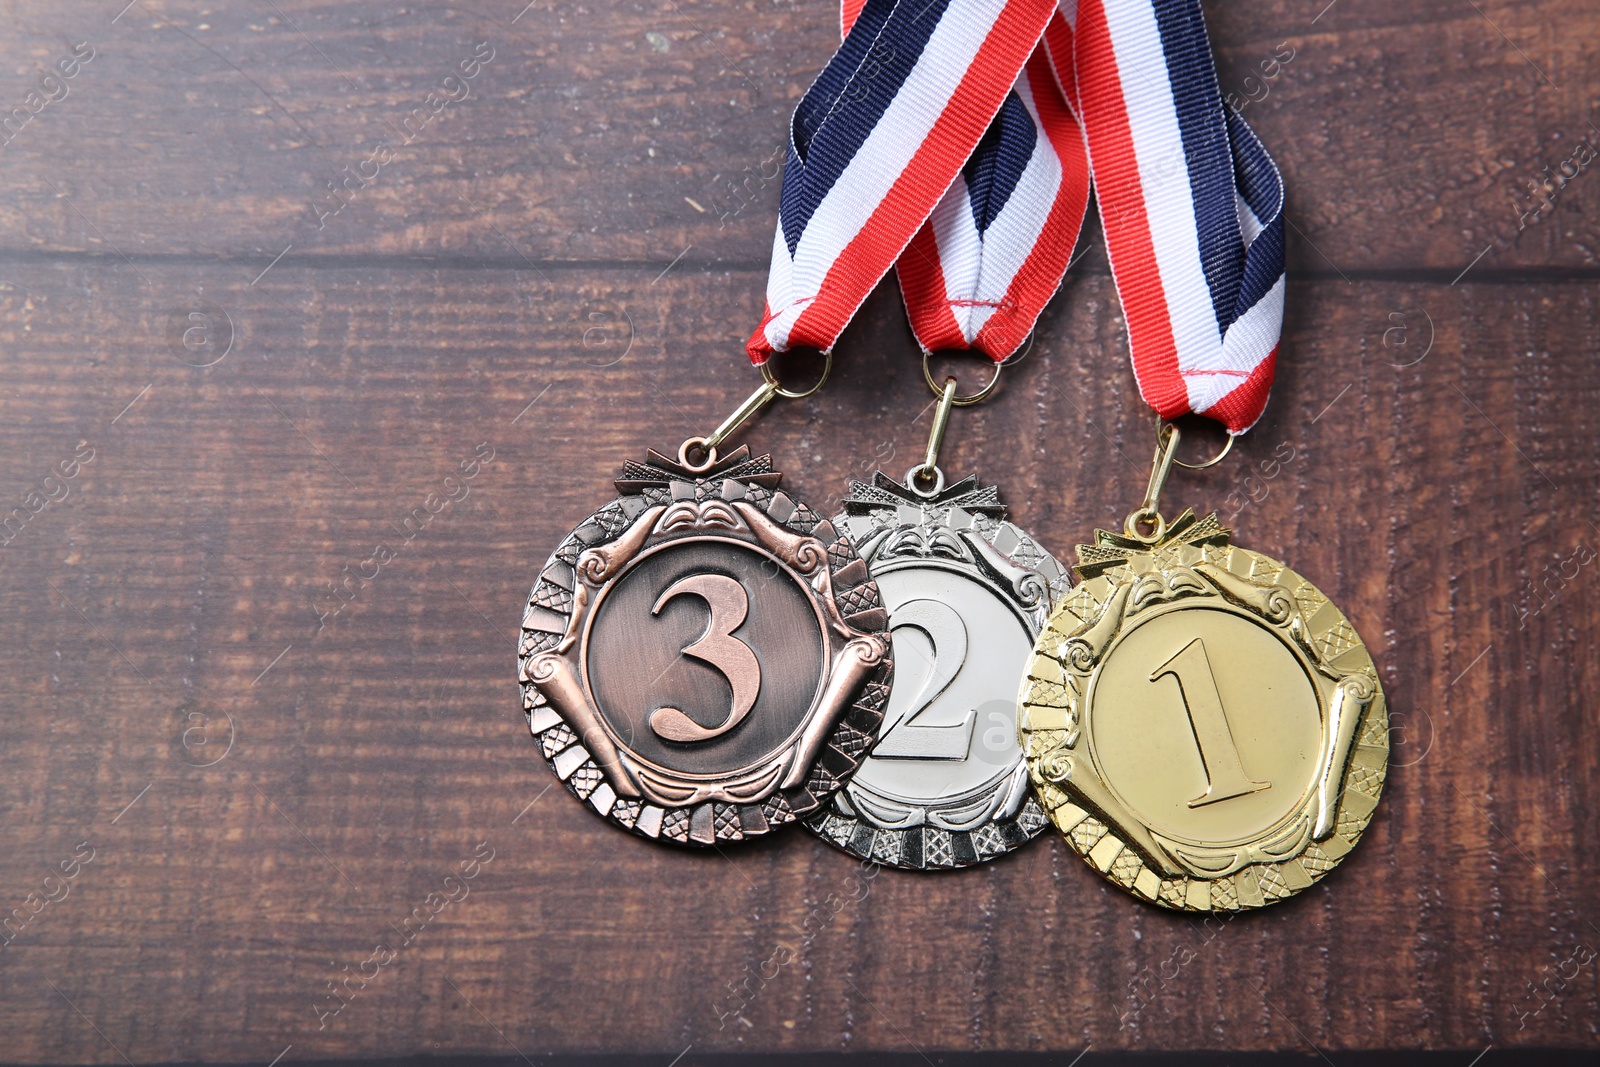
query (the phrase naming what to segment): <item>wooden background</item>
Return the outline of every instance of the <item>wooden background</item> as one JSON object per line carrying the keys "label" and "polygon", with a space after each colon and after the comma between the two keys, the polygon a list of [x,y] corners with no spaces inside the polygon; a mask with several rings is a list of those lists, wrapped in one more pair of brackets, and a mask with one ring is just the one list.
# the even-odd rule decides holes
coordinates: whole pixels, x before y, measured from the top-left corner
{"label": "wooden background", "polygon": [[[30,1063],[244,1061],[433,1053],[651,1052],[683,1063],[736,1050],[1281,1049],[1313,1054],[1372,1047],[1488,1048],[1595,1049],[1600,1018],[1596,699],[1600,684],[1599,458],[1600,178],[1591,165],[1539,202],[1526,189],[1595,130],[1600,14],[1588,0],[1244,0],[1206,5],[1227,91],[1287,43],[1296,55],[1246,110],[1289,182],[1290,310],[1274,404],[1228,463],[1171,490],[1199,508],[1262,492],[1233,519],[1242,542],[1285,558],[1337,598],[1375,652],[1398,727],[1387,794],[1364,843],[1335,874],[1292,902],[1212,928],[1135,903],[1049,838],[1000,863],[938,877],[888,871],[865,883],[851,859],[801,832],[723,855],[660,849],[609,828],[552,785],[519,712],[512,643],[527,587],[560,536],[601,501],[621,460],[708,430],[756,381],[739,348],[759,312],[778,185],[768,180],[789,109],[836,43],[828,0],[475,0],[464,4],[255,0],[239,4],[19,1],[2,9],[0,112],[22,106],[42,71],[86,41],[95,55],[0,151],[0,514],[22,508],[1,552],[0,887],[15,933],[0,954],[0,1059]],[[1022,523],[1060,553],[1137,502],[1151,444],[1097,227],[1081,260],[995,401],[956,415],[944,466],[998,481]],[[821,511],[878,462],[900,473],[923,445],[928,400],[896,298],[880,289],[847,336],[824,394],[772,410],[746,434]],[[334,216],[328,183],[361,164],[481,41],[493,60]],[[352,973],[475,852],[493,851],[462,901],[450,904],[319,1029],[329,983]],[[408,541],[400,525],[482,443],[494,452],[462,499]],[[1296,457],[1268,480],[1260,466],[1286,443]],[[781,944],[797,959],[754,978]]]}

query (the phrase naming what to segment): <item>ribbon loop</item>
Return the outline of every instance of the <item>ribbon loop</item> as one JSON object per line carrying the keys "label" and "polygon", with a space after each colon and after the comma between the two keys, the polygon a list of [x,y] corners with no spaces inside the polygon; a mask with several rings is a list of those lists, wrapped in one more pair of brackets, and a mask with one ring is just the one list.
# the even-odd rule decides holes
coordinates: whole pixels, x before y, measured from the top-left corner
{"label": "ribbon loop", "polygon": [[1239,434],[1260,418],[1272,381],[1284,310],[1283,183],[1271,158],[1244,120],[1224,106],[1198,0],[1005,0],[842,0],[843,45],[796,108],[764,318],[747,347],[756,364],[794,344],[829,350],[870,291],[895,262],[912,327],[923,350],[976,349],[1001,362],[1022,344],[1068,268],[1093,182],[1141,394],[1162,417],[1204,413]]}
{"label": "ribbon loop", "polygon": [[1055,10],[1051,0],[865,0],[842,45],[797,106],[792,123],[765,315],[746,347],[754,363],[761,364],[773,353],[797,344],[829,350],[877,282],[887,273],[932,212],[986,131]]}

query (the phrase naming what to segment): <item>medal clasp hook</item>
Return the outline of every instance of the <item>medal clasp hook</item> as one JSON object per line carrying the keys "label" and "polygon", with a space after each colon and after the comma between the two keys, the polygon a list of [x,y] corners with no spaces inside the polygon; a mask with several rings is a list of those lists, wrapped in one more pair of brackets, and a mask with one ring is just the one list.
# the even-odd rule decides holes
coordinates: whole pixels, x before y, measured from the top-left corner
{"label": "medal clasp hook", "polygon": [[[1006,361],[994,364],[994,373],[987,383],[975,392],[963,395],[953,395],[952,404],[959,407],[971,406],[987,398],[995,389]],[[922,359],[922,367],[926,383],[936,396],[942,397],[949,386],[951,380],[947,379],[946,386],[942,387],[935,382],[930,365],[931,353],[924,351]]]}
{"label": "medal clasp hook", "polygon": [[1146,491],[1141,505],[1126,517],[1123,530],[1127,536],[1152,544],[1161,540],[1166,530],[1166,523],[1159,510],[1160,501],[1173,465],[1192,470],[1206,469],[1222,461],[1229,453],[1235,438],[1230,434],[1222,450],[1206,461],[1192,464],[1176,459],[1182,434],[1178,426],[1157,416],[1157,446]]}
{"label": "medal clasp hook", "polygon": [[[707,436],[689,438],[680,445],[678,459],[685,468],[695,473],[702,473],[712,468],[718,460],[717,447],[740,427],[775,398],[803,399],[816,393],[826,381],[831,371],[832,353],[827,351],[822,373],[818,381],[804,390],[784,388],[773,369],[771,359],[759,366],[764,382]],[[702,457],[698,463],[689,458],[696,452]]]}
{"label": "medal clasp hook", "polygon": [[821,375],[813,385],[802,390],[785,388],[781,385],[770,358],[758,366],[765,382],[774,388],[776,395],[789,399],[804,399],[816,393],[826,382],[831,372],[833,354],[831,349],[824,352],[824,365]]}
{"label": "medal clasp hook", "polygon": [[922,463],[907,472],[905,484],[920,496],[930,499],[938,495],[945,486],[944,475],[937,465],[937,458],[947,431],[951,409],[961,401],[955,392],[959,381],[953,376],[948,376],[941,390]]}
{"label": "medal clasp hook", "polygon": [[[717,446],[782,392],[775,381],[767,380],[759,387],[707,436],[689,438],[680,445],[678,456],[679,462],[686,468],[696,473],[704,472],[714,466],[718,459]],[[692,452],[699,452],[703,458],[698,464],[689,458]]]}
{"label": "medal clasp hook", "polygon": [[925,499],[934,499],[945,487],[944,475],[937,465],[937,458],[947,431],[952,408],[974,405],[987,398],[996,388],[1004,362],[996,363],[989,381],[973,393],[962,395],[957,393],[958,379],[947,375],[942,386],[935,383],[930,364],[930,352],[923,351],[922,366],[925,380],[937,398],[937,405],[922,463],[908,471],[904,483],[914,492]]}

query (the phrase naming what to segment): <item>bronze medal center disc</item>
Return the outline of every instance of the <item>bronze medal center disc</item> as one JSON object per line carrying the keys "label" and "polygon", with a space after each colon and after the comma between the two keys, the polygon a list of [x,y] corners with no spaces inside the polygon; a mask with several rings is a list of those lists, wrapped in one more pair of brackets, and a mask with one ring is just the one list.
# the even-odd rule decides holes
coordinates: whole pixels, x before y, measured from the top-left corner
{"label": "bronze medal center disc", "polygon": [[1177,840],[1212,845],[1255,839],[1297,810],[1315,785],[1324,736],[1319,692],[1302,659],[1267,626],[1231,609],[1177,605],[1153,613],[1120,636],[1104,656],[1090,683],[1086,729],[1096,768],[1121,801],[1157,832]]}
{"label": "bronze medal center disc", "polygon": [[[741,770],[784,748],[806,723],[828,671],[821,619],[801,579],[775,557],[741,541],[715,537],[692,537],[665,543],[642,554],[602,592],[593,609],[586,641],[585,675],[595,705],[616,742],[641,759],[677,774],[715,776]],[[676,709],[698,726],[713,730],[730,719],[730,709],[753,694],[753,700],[735,726],[710,738],[688,741],[672,740],[662,710]]]}

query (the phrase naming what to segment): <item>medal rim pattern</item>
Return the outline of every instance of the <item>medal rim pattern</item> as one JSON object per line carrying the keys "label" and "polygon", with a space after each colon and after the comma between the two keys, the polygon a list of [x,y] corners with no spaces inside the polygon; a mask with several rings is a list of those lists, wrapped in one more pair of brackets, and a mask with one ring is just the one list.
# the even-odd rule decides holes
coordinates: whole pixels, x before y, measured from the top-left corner
{"label": "medal rim pattern", "polygon": [[[1232,544],[1214,513],[1202,520],[1185,510],[1158,545],[1130,549],[1131,539],[1097,530],[1096,545],[1079,547],[1079,584],[1059,603],[1037,642],[1019,693],[1019,727],[1034,789],[1048,816],[1071,848],[1104,878],[1137,898],[1169,910],[1216,913],[1256,910],[1300,893],[1322,879],[1359,843],[1380,801],[1388,767],[1388,707],[1371,655],[1344,613],[1311,582],[1271,556]],[[1251,844],[1225,847],[1249,850],[1303,816],[1309,819],[1303,843],[1290,836],[1293,852],[1263,863],[1258,857],[1214,878],[1160,871],[1148,848],[1170,843],[1116,803],[1114,796],[1096,803],[1068,776],[1071,759],[1093,760],[1083,740],[1090,735],[1080,702],[1099,663],[1079,672],[1066,654],[1072,638],[1094,636],[1121,588],[1131,591],[1139,577],[1175,570],[1195,574],[1194,564],[1206,564],[1202,590],[1190,590],[1182,579],[1159,592],[1147,583],[1145,589],[1166,600],[1204,597],[1257,618],[1293,651],[1295,646],[1326,679],[1347,678],[1353,692],[1367,694],[1351,727],[1326,836],[1315,836],[1317,788],[1289,815]],[[1124,561],[1138,551],[1170,565],[1133,572]],[[1326,761],[1328,717],[1341,682],[1320,695]],[[1108,648],[1139,624],[1115,626],[1101,647]],[[1274,623],[1265,613],[1284,615]]]}
{"label": "medal rim pattern", "polygon": [[[542,566],[527,600],[517,651],[524,717],[546,765],[571,795],[612,824],[646,839],[695,848],[764,837],[817,810],[845,781],[875,737],[892,681],[892,651],[880,595],[848,537],[798,498],[777,488],[781,477],[766,455],[753,458],[743,445],[706,471],[695,472],[652,450],[647,464],[629,462],[617,484],[621,492],[574,527]],[[800,582],[821,616],[832,615],[858,635],[878,639],[883,652],[848,697],[798,786],[772,789],[753,802],[702,801],[679,808],[619,795],[591,748],[527,674],[530,660],[556,647],[569,632],[574,611],[592,611],[594,603],[574,606],[572,594],[558,578],[577,586],[575,571],[580,554],[617,543],[653,505],[664,503],[744,500],[756,504],[766,517],[787,532],[824,541],[831,605],[822,606],[819,593]],[[808,716],[819,715],[819,704],[836,667],[831,665]],[[754,539],[728,538],[742,547],[768,551]],[[541,602],[542,590],[546,598],[567,599],[565,610]],[[609,584],[628,572],[627,564],[606,579]],[[686,536],[706,538],[703,529]],[[654,549],[678,537],[651,544]],[[586,659],[580,641],[579,661]]]}
{"label": "medal rim pattern", "polygon": [[[852,482],[846,508],[832,519],[836,527],[847,530],[850,519],[894,510],[897,520],[878,523],[871,535],[862,537],[863,559],[872,574],[871,557],[889,535],[899,531],[970,530],[1024,577],[1035,572],[1045,579],[1039,605],[1030,609],[1014,590],[1006,606],[1030,620],[1029,628],[1035,641],[1067,587],[1070,573],[1041,543],[1006,518],[995,487],[979,489],[976,476],[970,476],[928,498],[877,470],[870,483]],[[1004,856],[1039,836],[1051,823],[1032,788],[1007,776],[1005,782],[1022,785],[1027,790],[1016,814],[962,831],[923,826],[910,829],[883,828],[839,808],[848,786],[833,795],[819,811],[803,821],[807,829],[835,847],[855,857],[902,870],[930,871],[967,869]],[[925,554],[931,564],[952,570],[1004,596],[999,579],[970,563]],[[1010,553],[1031,544],[1055,573],[1046,575],[1040,564],[1024,565]],[[930,832],[947,838],[938,854],[949,859],[930,860]],[[1017,546],[1007,553],[994,543],[1004,529],[1017,539]],[[906,508],[920,508],[922,522],[902,522]],[[1027,776],[1025,749],[1014,771]],[[966,498],[973,511],[955,503]],[[961,515],[967,518],[965,526],[955,526]],[[858,507],[854,514],[847,505],[853,501]],[[852,499],[867,494],[874,500]],[[942,513],[932,522],[930,512]]]}

